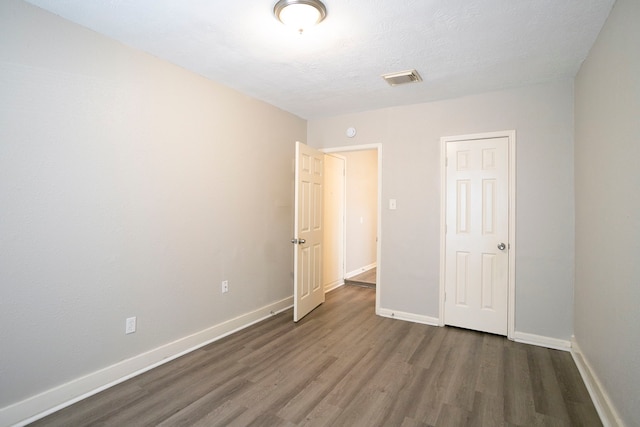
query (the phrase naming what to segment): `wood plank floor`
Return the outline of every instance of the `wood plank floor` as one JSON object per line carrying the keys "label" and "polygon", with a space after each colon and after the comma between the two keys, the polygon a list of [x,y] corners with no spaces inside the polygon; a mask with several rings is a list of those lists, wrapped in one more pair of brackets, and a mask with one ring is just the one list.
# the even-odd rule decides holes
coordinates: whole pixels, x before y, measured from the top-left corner
{"label": "wood plank floor", "polygon": [[502,337],[449,327],[441,328],[378,317],[374,313],[375,290],[362,287],[344,286],[327,294],[327,301],[295,325],[290,310],[193,352],[35,422],[34,426],[399,426],[596,426],[602,425],[569,353],[511,342]]}
{"label": "wood plank floor", "polygon": [[375,288],[376,284],[376,276],[377,268],[373,268],[362,273],[345,280],[345,284],[349,285],[353,285],[371,287]]}

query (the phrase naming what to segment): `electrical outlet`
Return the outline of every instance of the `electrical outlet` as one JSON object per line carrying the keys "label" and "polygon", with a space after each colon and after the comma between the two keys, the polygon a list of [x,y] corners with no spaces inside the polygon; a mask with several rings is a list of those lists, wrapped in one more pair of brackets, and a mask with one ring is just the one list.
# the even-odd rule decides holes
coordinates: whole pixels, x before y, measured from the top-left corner
{"label": "electrical outlet", "polygon": [[222,280],[221,289],[222,293],[226,293],[229,292],[229,285],[228,280],[224,280],[223,282]]}
{"label": "electrical outlet", "polygon": [[130,334],[136,332],[136,328],[137,318],[135,317],[131,317],[126,319],[125,335],[126,334]]}

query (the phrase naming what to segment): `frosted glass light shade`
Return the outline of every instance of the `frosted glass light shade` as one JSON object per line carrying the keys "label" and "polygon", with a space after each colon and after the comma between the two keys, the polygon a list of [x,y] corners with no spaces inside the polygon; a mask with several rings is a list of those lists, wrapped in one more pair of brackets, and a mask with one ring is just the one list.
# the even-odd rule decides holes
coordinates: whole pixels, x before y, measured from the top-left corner
{"label": "frosted glass light shade", "polygon": [[326,7],[318,0],[281,0],[274,6],[274,13],[281,22],[286,25],[296,29],[301,33],[306,29],[322,21],[326,15]]}

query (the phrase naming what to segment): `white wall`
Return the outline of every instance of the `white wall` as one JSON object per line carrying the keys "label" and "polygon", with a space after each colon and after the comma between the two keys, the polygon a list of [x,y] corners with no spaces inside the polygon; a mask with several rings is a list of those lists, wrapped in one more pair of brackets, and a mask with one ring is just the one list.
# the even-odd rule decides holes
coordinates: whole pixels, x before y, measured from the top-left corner
{"label": "white wall", "polygon": [[[308,121],[308,143],[322,148],[355,144],[383,143],[382,174],[382,201],[381,308],[434,318],[438,318],[440,189],[439,138],[445,136],[515,129],[517,133],[517,255],[516,264],[516,331],[569,341],[572,334],[574,227],[573,152],[573,81],[567,80],[547,84],[416,105],[384,109]],[[344,132],[348,126],[356,126],[358,133],[354,140],[347,139]],[[397,211],[387,210],[389,198],[397,198]]]}
{"label": "white wall", "polygon": [[[292,295],[292,164],[295,140],[305,140],[306,123],[301,119],[99,35],[20,1],[2,0],[0,8],[0,218],[0,408],[147,351],[283,299]],[[138,316],[138,332],[124,335],[125,317]],[[223,296],[220,292],[220,280],[229,279],[231,291]]]}
{"label": "white wall", "polygon": [[638,163],[640,156],[640,24],[640,3],[636,0],[618,0],[576,79],[575,121],[576,145],[576,242],[575,339],[623,422],[630,426],[640,424],[640,271],[638,257],[640,253],[640,175]]}
{"label": "white wall", "polygon": [[323,212],[324,230],[322,264],[323,270],[323,286],[326,292],[344,284],[344,261],[345,243],[344,234],[345,222],[344,218],[345,198],[345,159],[341,156],[327,154],[324,158],[324,183]]}
{"label": "white wall", "polygon": [[377,208],[378,155],[377,150],[364,150],[339,153],[346,158],[346,274],[361,272],[363,268],[368,267],[376,263]]}

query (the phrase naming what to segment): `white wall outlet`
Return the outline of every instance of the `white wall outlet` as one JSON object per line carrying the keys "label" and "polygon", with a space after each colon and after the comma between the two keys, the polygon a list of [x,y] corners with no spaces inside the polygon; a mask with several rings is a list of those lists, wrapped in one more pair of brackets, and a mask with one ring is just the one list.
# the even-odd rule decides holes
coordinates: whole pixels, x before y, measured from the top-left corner
{"label": "white wall outlet", "polygon": [[221,291],[222,293],[226,293],[229,292],[229,285],[228,280],[223,280],[221,284]]}
{"label": "white wall outlet", "polygon": [[137,318],[135,317],[130,317],[126,319],[125,334],[130,334],[136,332],[136,328]]}

